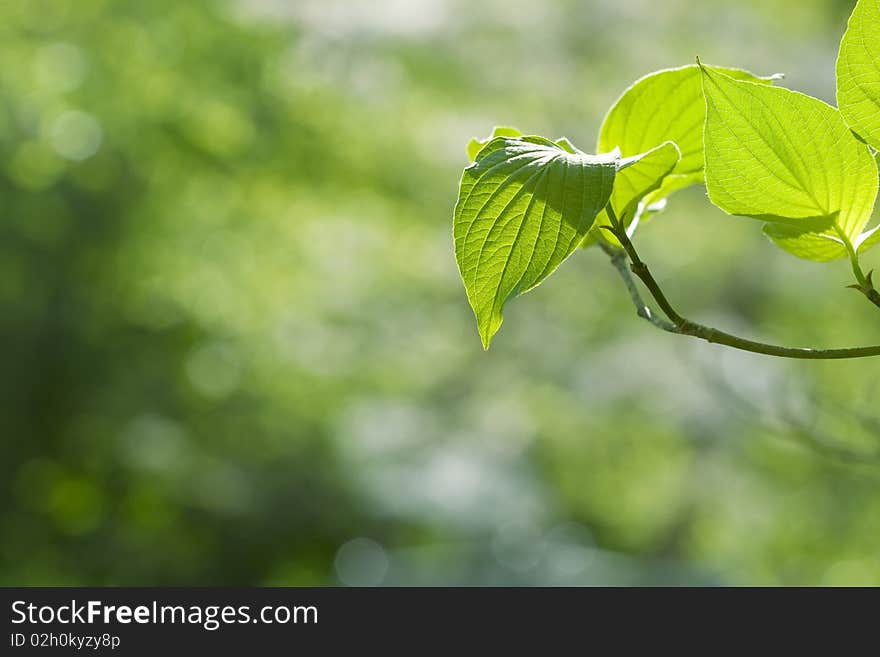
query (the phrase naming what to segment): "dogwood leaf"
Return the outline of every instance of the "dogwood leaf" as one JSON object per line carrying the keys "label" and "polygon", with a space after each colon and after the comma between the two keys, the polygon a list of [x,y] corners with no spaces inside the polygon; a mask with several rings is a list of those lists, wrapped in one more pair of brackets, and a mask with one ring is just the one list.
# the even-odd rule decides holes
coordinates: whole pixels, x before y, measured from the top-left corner
{"label": "dogwood leaf", "polygon": [[515,128],[502,126],[496,126],[489,137],[484,139],[478,139],[474,138],[469,142],[467,147],[468,157],[471,162],[475,161],[479,151],[495,137],[512,137],[514,138],[523,136],[523,133]]}
{"label": "dogwood leaf", "polygon": [[[629,87],[614,104],[604,119],[599,133],[598,152],[607,152],[619,147],[623,157],[631,157],[648,152],[667,141],[673,141],[680,150],[681,156],[675,167],[646,201],[646,205],[653,205],[680,189],[702,182],[703,160],[703,129],[705,121],[705,104],[702,97],[700,70],[695,64],[678,68],[659,71],[642,78]],[[761,78],[740,69],[718,69],[735,78],[768,85],[779,76]]]}
{"label": "dogwood leaf", "polygon": [[872,213],[877,190],[878,169],[870,150],[851,133],[837,110],[817,99],[794,91],[734,79],[717,70],[702,66],[703,89],[707,107],[705,130],[705,177],[710,201],[729,214],[752,217],[777,225],[767,227],[766,232],[780,247],[799,257],[822,261],[846,256],[846,241],[853,245],[857,243]]}
{"label": "dogwood leaf", "polygon": [[[677,145],[671,142],[666,142],[652,150],[620,161],[611,199],[611,204],[619,220],[627,227],[635,226],[631,223],[644,214],[645,206],[643,200],[648,194],[658,189],[680,160],[681,155]],[[618,240],[607,231],[602,230],[602,226],[611,226],[607,212],[603,209],[583,246],[587,246],[599,239],[604,239],[615,246],[620,246]]]}
{"label": "dogwood leaf", "polygon": [[537,286],[575,250],[611,196],[619,160],[618,152],[598,156],[571,152],[552,141],[538,137],[495,137],[479,151],[473,164],[464,170],[454,214],[454,231],[456,258],[469,300],[475,314],[481,339],[486,349],[503,321],[503,308],[507,301]]}
{"label": "dogwood leaf", "polygon": [[853,131],[875,148],[880,148],[880,4],[875,0],[859,0],[849,20],[848,27],[841,42],[837,65],[837,98],[839,107],[844,119]]}

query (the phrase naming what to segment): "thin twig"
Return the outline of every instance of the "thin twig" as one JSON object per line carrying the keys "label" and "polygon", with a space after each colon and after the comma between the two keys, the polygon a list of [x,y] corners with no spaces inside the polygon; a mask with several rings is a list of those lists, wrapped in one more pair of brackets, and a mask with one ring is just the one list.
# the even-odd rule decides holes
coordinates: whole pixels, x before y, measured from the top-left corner
{"label": "thin twig", "polygon": [[624,250],[613,247],[603,240],[599,240],[598,245],[610,258],[624,283],[628,291],[638,316],[646,320],[658,328],[668,332],[676,333],[677,329],[674,324],[664,319],[652,310],[650,306],[645,303],[643,299],[629,267],[627,254]]}
{"label": "thin twig", "polygon": [[[613,226],[603,228],[612,232],[622,246],[630,261],[630,269],[644,284],[660,308],[672,323],[668,326],[660,326],[664,331],[695,337],[711,343],[723,345],[743,351],[784,358],[819,360],[833,360],[862,358],[880,356],[880,345],[864,347],[837,349],[820,349],[783,347],[745,339],[690,320],[681,315],[668,300],[646,264],[642,261],[609,202],[606,209]],[[633,297],[638,309],[648,307],[637,297]]]}

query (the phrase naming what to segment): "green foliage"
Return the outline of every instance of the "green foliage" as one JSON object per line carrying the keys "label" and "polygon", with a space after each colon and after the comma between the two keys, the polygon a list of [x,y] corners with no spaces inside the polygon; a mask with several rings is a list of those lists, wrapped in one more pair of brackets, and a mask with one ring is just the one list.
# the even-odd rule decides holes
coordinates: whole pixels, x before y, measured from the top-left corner
{"label": "green foliage", "polygon": [[[585,247],[600,241],[619,250],[643,220],[663,208],[667,197],[675,191],[705,181],[710,202],[729,214],[754,218],[764,222],[764,233],[780,248],[800,258],[821,262],[850,257],[859,290],[880,306],[880,295],[859,265],[859,254],[880,241],[880,229],[865,230],[872,214],[878,190],[878,167],[872,147],[880,141],[880,4],[861,0],[853,13],[841,45],[837,69],[840,110],[806,94],[771,85],[779,76],[761,78],[740,69],[693,65],[655,72],[637,81],[612,105],[599,130],[597,152],[620,154],[615,160],[616,176],[601,177],[601,190],[592,176],[566,180],[563,162],[576,161],[583,167],[610,166],[609,161],[582,153],[565,140],[554,142],[536,137],[524,138],[513,128],[496,128],[489,140],[472,140],[467,151],[477,163],[465,170],[455,213],[456,255],[485,348],[501,324],[503,303],[538,284],[571,254],[577,237]],[[566,209],[561,198],[577,198],[580,183],[585,205]],[[548,199],[555,192],[561,201],[551,203],[550,222],[544,225]],[[568,226],[553,239],[555,228]]]}
{"label": "green foliage", "polygon": [[498,126],[493,129],[490,137],[480,140],[475,138],[470,141],[467,147],[468,158],[471,162],[475,161],[480,150],[495,137],[512,137],[514,138],[523,136],[523,133],[514,128]]}
{"label": "green foliage", "polygon": [[837,65],[837,98],[841,113],[851,129],[873,147],[880,148],[880,5],[874,0],[859,0],[851,16],[847,30],[841,42]]}
{"label": "green foliage", "polygon": [[[496,126],[493,130],[490,136],[484,139],[471,139],[467,147],[468,158],[472,163],[476,160],[480,150],[496,137],[502,137],[517,138],[526,136],[516,128]],[[572,144],[569,139],[562,137],[553,142],[558,146],[564,150],[572,154],[583,153]]]}
{"label": "green foliage", "polygon": [[[510,317],[491,357],[484,359],[450,251],[451,201],[464,164],[461,146],[498,123],[570,138],[591,153],[603,114],[628,81],[652,69],[692,61],[694,42],[710,42],[715,53],[742,53],[756,72],[790,62],[791,79],[827,94],[825,75],[812,76],[815,61],[855,1],[667,0],[654,12],[635,0],[608,3],[556,0],[498,12],[498,4],[412,1],[33,0],[0,3],[0,274],[0,582],[4,585],[338,585],[335,554],[351,539],[367,536],[383,546],[390,566],[384,585],[880,584],[880,476],[874,367],[858,362],[803,364],[745,357],[641,331],[599,250],[573,256]],[[670,198],[670,213],[646,228],[651,252],[674,264],[672,297],[700,316],[734,314],[756,335],[784,335],[802,344],[869,341],[878,332],[874,309],[840,288],[847,265],[809,266],[780,254],[772,269],[781,290],[770,290],[753,220],[720,217],[697,188]],[[735,11],[737,30],[718,18]],[[634,45],[621,55],[621,33]]]}
{"label": "green foliage", "polygon": [[877,165],[866,145],[855,138],[836,109],[812,97],[793,91],[738,80],[703,66],[703,84],[707,108],[705,135],[706,181],[710,201],[729,214],[758,218],[771,224],[767,232],[779,246],[800,257],[823,261],[847,256],[846,243],[856,245],[872,213],[877,190]]}
{"label": "green foliage", "polygon": [[570,152],[551,141],[538,137],[496,137],[479,151],[475,163],[464,171],[455,212],[454,237],[458,264],[478,325],[483,344],[486,349],[503,321],[502,312],[505,301],[535,287],[557,268],[577,247],[610,197],[619,160],[617,153],[601,156]]}
{"label": "green foliage", "polygon": [[[680,150],[681,158],[670,173],[663,178],[661,186],[645,198],[645,208],[659,203],[674,192],[703,181],[703,150],[702,135],[705,118],[705,107],[703,103],[699,68],[695,64],[656,72],[642,78],[629,87],[614,104],[602,122],[598,140],[598,152],[606,152],[618,147],[625,158],[652,150],[668,140],[674,142]],[[761,78],[740,69],[720,69],[732,77],[769,85],[776,77]]]}
{"label": "green foliage", "polygon": [[[645,197],[659,188],[672,172],[680,160],[681,154],[677,145],[672,142],[666,142],[647,152],[622,160],[614,186],[610,202],[619,219],[633,231],[638,225],[638,216],[645,214],[639,211],[639,207]],[[620,246],[618,240],[606,230],[599,234],[600,226],[611,226],[607,212],[603,210],[597,219],[596,224],[591,230],[588,239],[603,239],[616,246]]]}
{"label": "green foliage", "polygon": [[619,176],[616,181],[611,200],[612,206],[621,220],[632,218],[640,201],[648,194],[658,189],[680,161],[682,153],[674,142],[668,141],[646,152],[621,160]]}

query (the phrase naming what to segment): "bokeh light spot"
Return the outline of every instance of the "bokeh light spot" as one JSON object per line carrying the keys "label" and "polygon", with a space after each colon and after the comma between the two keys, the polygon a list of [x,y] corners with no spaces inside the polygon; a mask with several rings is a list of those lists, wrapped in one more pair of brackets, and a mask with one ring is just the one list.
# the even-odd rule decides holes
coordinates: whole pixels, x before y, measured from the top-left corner
{"label": "bokeh light spot", "polygon": [[94,116],[81,111],[69,111],[60,115],[52,125],[50,140],[52,146],[57,153],[66,159],[76,161],[84,160],[95,154],[100,147],[103,137],[103,132],[100,124]]}
{"label": "bokeh light spot", "polygon": [[389,560],[385,549],[375,541],[367,538],[356,538],[342,545],[337,552],[335,559],[335,566],[338,578],[344,584],[348,586],[376,586],[382,583],[387,573],[389,565]]}
{"label": "bokeh light spot", "polygon": [[239,357],[235,350],[225,344],[218,342],[214,342],[198,346],[191,352],[186,362],[186,373],[189,381],[195,390],[205,397],[212,399],[221,399],[227,397],[237,389],[239,383],[241,366]]}

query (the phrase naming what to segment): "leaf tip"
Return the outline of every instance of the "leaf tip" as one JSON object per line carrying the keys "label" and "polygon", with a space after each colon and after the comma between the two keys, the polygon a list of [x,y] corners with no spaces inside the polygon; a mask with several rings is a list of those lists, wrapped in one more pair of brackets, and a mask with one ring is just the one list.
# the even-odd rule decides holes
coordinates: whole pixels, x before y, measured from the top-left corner
{"label": "leaf tip", "polygon": [[485,313],[485,309],[475,310],[478,331],[484,353],[489,350],[492,340],[499,330],[503,321],[503,316],[500,309],[496,310],[494,309],[489,313]]}
{"label": "leaf tip", "polygon": [[484,352],[488,352],[493,338],[494,334],[488,327],[485,329],[480,331],[480,336],[482,347]]}

